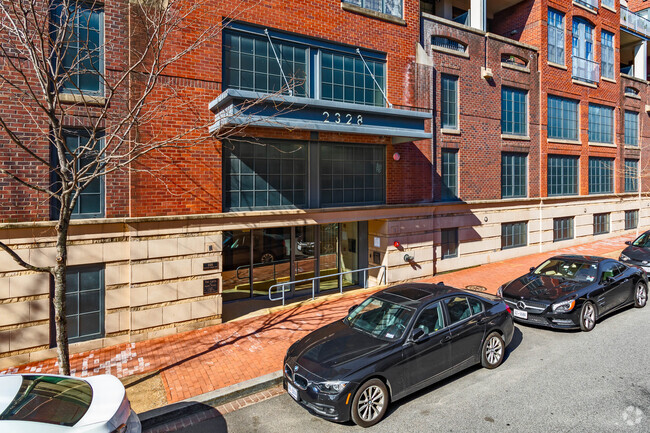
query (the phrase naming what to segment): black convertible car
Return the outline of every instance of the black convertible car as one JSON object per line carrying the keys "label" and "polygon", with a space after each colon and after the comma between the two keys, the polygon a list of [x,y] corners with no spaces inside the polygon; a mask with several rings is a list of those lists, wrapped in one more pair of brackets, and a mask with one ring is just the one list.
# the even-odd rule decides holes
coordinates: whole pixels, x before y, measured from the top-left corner
{"label": "black convertible car", "polygon": [[496,368],[503,361],[506,346],[512,339],[514,328],[510,311],[500,298],[488,295],[480,295],[446,286],[420,283],[399,285],[376,293],[357,306],[351,308],[347,317],[318,329],[292,345],[287,352],[284,363],[284,387],[294,399],[311,413],[336,422],[353,421],[364,428],[373,425],[384,416],[389,403],[478,363],[488,368]]}
{"label": "black convertible car", "polygon": [[591,330],[595,327],[598,318],[632,304],[640,308],[646,306],[648,295],[648,281],[644,270],[633,266],[629,266],[612,259],[589,256],[562,255],[550,258],[536,268],[531,268],[529,273],[502,286],[498,292],[512,309],[515,321],[555,328]]}

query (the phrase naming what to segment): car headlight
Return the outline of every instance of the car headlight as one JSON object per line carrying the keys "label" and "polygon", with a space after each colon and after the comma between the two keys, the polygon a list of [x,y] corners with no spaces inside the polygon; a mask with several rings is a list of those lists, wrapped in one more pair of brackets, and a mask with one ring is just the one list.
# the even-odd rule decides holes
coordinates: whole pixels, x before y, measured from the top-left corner
{"label": "car headlight", "polygon": [[563,313],[572,311],[575,306],[575,299],[571,299],[573,300],[569,300],[553,304],[552,307],[552,312]]}
{"label": "car headlight", "polygon": [[327,381],[325,382],[318,382],[313,384],[317,391],[326,394],[338,394],[342,392],[349,382],[345,381]]}
{"label": "car headlight", "polygon": [[629,261],[630,259],[629,257],[624,254],[621,254],[619,260],[624,261]]}

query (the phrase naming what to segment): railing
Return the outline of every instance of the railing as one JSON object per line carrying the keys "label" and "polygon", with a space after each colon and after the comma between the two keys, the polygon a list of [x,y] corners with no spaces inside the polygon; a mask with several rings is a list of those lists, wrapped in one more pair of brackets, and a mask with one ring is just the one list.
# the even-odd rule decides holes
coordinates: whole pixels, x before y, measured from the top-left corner
{"label": "railing", "polygon": [[598,9],[598,0],[574,0],[575,2],[583,5],[593,9]]}
{"label": "railing", "polygon": [[[338,277],[338,285],[341,294],[343,291],[343,275],[361,272],[363,276],[363,282],[362,287],[367,288],[367,275],[368,271],[376,269],[383,269],[384,271],[382,277],[379,281],[383,281],[386,285],[386,266],[384,265],[365,268],[320,276],[301,280],[285,282],[276,284],[269,287],[269,301],[275,301],[282,300],[282,305],[285,305],[285,294],[288,290],[284,287],[309,282],[311,282],[312,296],[312,300],[315,299],[316,293],[316,281],[326,278]],[[279,292],[282,296],[273,297],[273,288],[280,288]]]}
{"label": "railing", "polygon": [[629,29],[641,34],[645,36],[650,36],[650,20],[647,19],[628,10],[628,9],[621,7],[621,25]]}
{"label": "railing", "polygon": [[601,0],[601,5],[605,7],[610,7],[608,8],[614,9],[615,7],[615,0]]}
{"label": "railing", "polygon": [[573,55],[573,77],[578,79],[584,81],[591,83],[597,83],[599,79],[600,72],[599,67],[600,66],[597,62],[579,57]]}

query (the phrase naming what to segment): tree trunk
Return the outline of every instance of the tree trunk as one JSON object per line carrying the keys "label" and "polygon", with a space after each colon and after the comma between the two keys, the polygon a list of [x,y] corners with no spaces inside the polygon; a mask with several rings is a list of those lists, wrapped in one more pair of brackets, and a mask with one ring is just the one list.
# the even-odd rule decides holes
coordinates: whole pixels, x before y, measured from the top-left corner
{"label": "tree trunk", "polygon": [[64,199],[62,202],[59,219],[56,229],[57,234],[56,239],[56,262],[52,272],[54,279],[54,295],[53,302],[54,308],[57,352],[57,356],[59,367],[59,373],[63,375],[70,375],[70,369],[66,314],[66,282],[67,260],[67,240],[70,218],[71,209],[66,204]]}

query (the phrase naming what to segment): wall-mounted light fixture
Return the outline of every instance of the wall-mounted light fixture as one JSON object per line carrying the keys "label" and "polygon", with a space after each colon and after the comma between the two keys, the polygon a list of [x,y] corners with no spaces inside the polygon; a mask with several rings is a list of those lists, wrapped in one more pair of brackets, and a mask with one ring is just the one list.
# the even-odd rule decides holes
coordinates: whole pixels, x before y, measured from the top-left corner
{"label": "wall-mounted light fixture", "polygon": [[399,161],[401,158],[400,154],[397,152],[396,151],[393,155],[394,162],[395,161]]}

